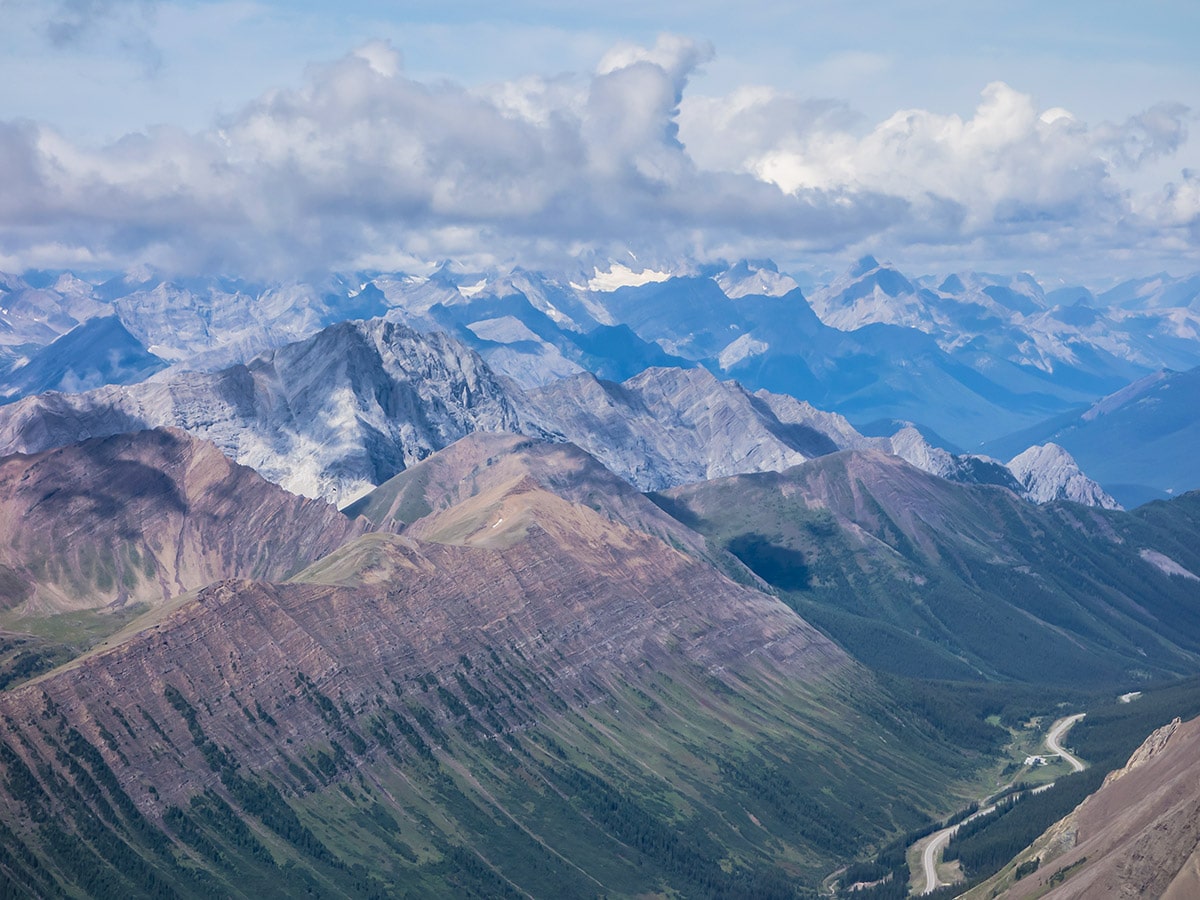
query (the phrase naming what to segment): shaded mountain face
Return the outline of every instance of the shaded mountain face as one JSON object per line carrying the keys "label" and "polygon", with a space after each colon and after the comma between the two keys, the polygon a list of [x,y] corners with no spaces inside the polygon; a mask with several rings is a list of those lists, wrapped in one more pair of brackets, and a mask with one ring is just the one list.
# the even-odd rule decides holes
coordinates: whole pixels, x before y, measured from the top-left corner
{"label": "shaded mountain face", "polygon": [[0,620],[16,621],[62,612],[160,602],[225,578],[284,579],[365,529],[326,503],[289,494],[251,470],[231,462],[212,445],[173,428],[95,439],[55,450],[0,458]]}
{"label": "shaded mountain face", "polygon": [[518,422],[501,384],[476,355],[445,335],[422,336],[402,326],[375,320],[334,325],[310,340],[271,351],[249,362],[214,374],[187,373],[168,380],[125,387],[109,387],[74,395],[51,394],[28,398],[0,410],[0,447],[6,452],[32,452],[77,441],[84,437],[171,425],[213,442],[226,454],[293,492],[345,503],[439,448],[475,429],[514,430]]}
{"label": "shaded mountain face", "polygon": [[[940,746],[921,721],[901,720],[867,673],[778,600],[731,582],[705,564],[596,510],[548,492],[536,480],[581,464],[577,456],[545,456],[511,447],[516,457],[502,477],[480,472],[478,490],[465,488],[470,472],[443,494],[453,505],[412,521],[448,544],[385,534],[362,535],[282,584],[223,581],[160,609],[72,665],[0,694],[0,863],[14,889],[34,894],[152,892],[185,896],[367,895],[588,897],[666,892],[723,897],[795,897],[816,886],[830,867],[880,835],[921,823],[928,796],[938,795],[970,764]],[[888,811],[864,823],[862,808]]]}
{"label": "shaded mountain face", "polygon": [[151,353],[126,330],[114,315],[90,319],[33,353],[23,362],[6,373],[0,383],[0,403],[47,391],[79,392],[107,384],[134,384],[165,368],[168,362]]}
{"label": "shaded mountain face", "polygon": [[673,489],[655,497],[660,506],[709,538],[710,548],[727,549],[778,590],[799,611],[872,666],[901,674],[945,678],[1003,677],[1026,681],[1102,686],[1192,670],[1200,650],[1200,581],[1184,574],[1200,572],[1200,536],[1194,516],[1200,497],[1192,495],[1130,515],[1060,503],[1038,508],[997,487],[955,484],[923,473],[894,457],[872,452],[843,452],[815,460],[781,474],[744,475]]}

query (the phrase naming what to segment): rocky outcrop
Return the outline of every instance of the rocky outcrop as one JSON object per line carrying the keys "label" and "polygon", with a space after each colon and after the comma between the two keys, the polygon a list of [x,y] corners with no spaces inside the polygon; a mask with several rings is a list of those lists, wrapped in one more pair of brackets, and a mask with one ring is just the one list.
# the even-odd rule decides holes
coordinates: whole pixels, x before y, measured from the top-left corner
{"label": "rocky outcrop", "polygon": [[1133,754],[1129,759],[1124,767],[1108,774],[1105,779],[1104,786],[1108,785],[1151,761],[1165,750],[1172,737],[1181,725],[1181,719],[1177,717],[1169,723],[1154,731]]}
{"label": "rocky outcrop", "polygon": [[1200,797],[1194,788],[1200,779],[1200,719],[1182,723],[1178,719],[1154,732],[1134,754],[1124,768],[1109,775],[1104,784],[1054,829],[1065,834],[1075,833],[1074,844],[1052,860],[1044,861],[1035,873],[1013,884],[1003,896],[1012,898],[1043,897],[1052,900],[1079,898],[1102,900],[1131,897],[1155,897],[1182,900],[1200,895]]}
{"label": "rocky outcrop", "polygon": [[1027,496],[1024,488],[1008,468],[1001,463],[986,456],[954,454],[929,442],[915,426],[909,424],[899,430],[887,442],[891,452],[921,470],[948,480],[966,484],[991,484],[1006,487],[1023,496]]}
{"label": "rocky outcrop", "polygon": [[1068,452],[1057,444],[1049,443],[1031,447],[1008,462],[1007,466],[1021,485],[1026,496],[1035,503],[1046,503],[1058,500],[1064,500],[1107,509],[1121,509],[1120,505],[1097,483],[1085,475]]}

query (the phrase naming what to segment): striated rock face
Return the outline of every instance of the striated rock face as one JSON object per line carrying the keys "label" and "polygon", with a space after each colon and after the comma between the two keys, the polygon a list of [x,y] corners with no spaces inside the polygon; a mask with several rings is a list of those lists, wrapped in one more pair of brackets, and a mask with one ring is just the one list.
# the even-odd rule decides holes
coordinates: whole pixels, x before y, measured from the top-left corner
{"label": "striated rock face", "polygon": [[1008,467],[1022,486],[1027,497],[1037,503],[1045,503],[1057,500],[1068,500],[1090,506],[1095,506],[1107,509],[1121,509],[1120,505],[1097,484],[1080,470],[1073,457],[1059,445],[1052,443],[1031,447],[1008,462]]}
{"label": "striated rock face", "polygon": [[92,437],[171,424],[213,442],[227,455],[293,492],[345,504],[415,462],[473,430],[514,430],[518,422],[500,383],[477,355],[443,334],[423,336],[403,326],[374,320],[335,324],[309,340],[279,348],[240,365],[212,374],[186,373],[167,380],[124,387],[107,387],[77,395],[45,394],[0,409],[0,452],[35,452]]}
{"label": "striated rock face", "polygon": [[158,602],[227,577],[283,579],[365,530],[365,522],[348,519],[327,503],[295,496],[266,481],[250,469],[231,462],[213,446],[174,428],[118,435],[40,453],[0,458],[0,609],[25,616],[143,601]]}
{"label": "striated rock face", "polygon": [[1200,796],[1195,789],[1200,780],[1200,718],[1182,724],[1178,719],[1153,733],[1123,769],[1110,775],[1098,791],[1086,799],[1064,822],[1072,822],[1076,836],[1074,846],[1010,888],[1006,898],[1044,897],[1050,900],[1150,897],[1186,900],[1200,895]]}
{"label": "striated rock face", "polygon": [[841,417],[820,413],[805,404],[748,392],[736,383],[720,381],[706,370],[652,368],[618,385],[584,374],[532,391],[522,401],[521,420],[547,432],[560,434],[585,450],[640,489],[648,491],[744,472],[778,471],[839,449],[847,437],[848,424]]}

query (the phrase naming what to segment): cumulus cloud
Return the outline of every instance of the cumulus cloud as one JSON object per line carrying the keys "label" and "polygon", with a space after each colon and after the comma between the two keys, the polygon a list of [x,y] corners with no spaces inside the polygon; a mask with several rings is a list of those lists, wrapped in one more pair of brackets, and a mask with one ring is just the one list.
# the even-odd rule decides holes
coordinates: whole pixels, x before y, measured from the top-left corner
{"label": "cumulus cloud", "polygon": [[1154,229],[1178,229],[1195,203],[1195,179],[1186,179],[1153,202],[1131,198],[1119,175],[1176,150],[1186,138],[1184,107],[1162,105],[1120,124],[1090,128],[1063,109],[1038,110],[1031,98],[999,82],[988,86],[970,119],[923,110],[905,110],[872,127],[843,104],[748,87],[724,97],[689,97],[689,79],[713,56],[711,46],[667,35],[650,47],[613,47],[590,74],[526,79],[474,90],[448,82],[428,84],[409,78],[396,48],[372,41],[333,63],[310,67],[301,86],[268,92],[201,134],[160,127],[97,149],[78,146],[43,124],[0,122],[0,258],[46,266],[48,254],[124,266],[146,261],[167,270],[281,274],[447,256],[551,266],[582,254],[638,255],[638,259],[837,252],[852,246],[919,243],[963,250],[1052,253],[1064,247],[1128,240],[1130,227],[1152,242]]}
{"label": "cumulus cloud", "polygon": [[[1032,98],[999,81],[986,86],[974,114],[969,118],[917,109],[900,111],[861,134],[843,110],[834,105],[786,97],[769,90],[743,91],[726,98],[700,100],[684,107],[685,139],[697,156],[726,167],[740,168],[797,196],[815,189],[838,191],[851,199],[866,191],[907,200],[911,215],[889,226],[891,239],[977,248],[988,239],[1010,252],[1024,238],[1028,252],[1040,255],[1054,248],[1125,241],[1137,207],[1120,175],[1177,150],[1186,141],[1186,106],[1165,103],[1118,124],[1104,123],[1092,128],[1061,107],[1039,111]],[[1145,218],[1145,239],[1155,224]],[[1177,208],[1186,185],[1174,193]]]}

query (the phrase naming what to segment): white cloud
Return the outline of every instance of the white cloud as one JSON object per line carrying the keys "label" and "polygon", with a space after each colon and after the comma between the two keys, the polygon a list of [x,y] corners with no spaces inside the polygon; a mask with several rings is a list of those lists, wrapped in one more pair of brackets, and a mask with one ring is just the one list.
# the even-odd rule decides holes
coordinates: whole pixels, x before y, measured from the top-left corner
{"label": "white cloud", "polygon": [[305,270],[450,256],[543,265],[581,254],[616,256],[631,249],[650,267],[680,255],[840,253],[859,244],[895,249],[917,244],[965,254],[1046,256],[1082,246],[1098,253],[1118,245],[1178,247],[1180,228],[1195,227],[1197,184],[1190,176],[1149,198],[1132,194],[1122,178],[1176,151],[1186,140],[1186,109],[1163,104],[1121,123],[1090,127],[1063,108],[1040,110],[1031,97],[998,82],[988,85],[970,118],[917,109],[901,111],[872,127],[841,102],[797,97],[772,88],[747,86],[722,97],[688,96],[689,79],[713,56],[709,46],[666,34],[650,47],[619,45],[603,56],[592,75],[533,76],[471,90],[450,82],[424,83],[406,75],[400,52],[387,42],[371,41],[334,63],[310,67],[300,87],[269,91],[204,132],[159,127],[96,149],[76,144],[46,125],[0,121],[0,259],[43,265],[58,246],[63,266],[85,259],[119,267],[144,262],[168,269],[292,275]]}

